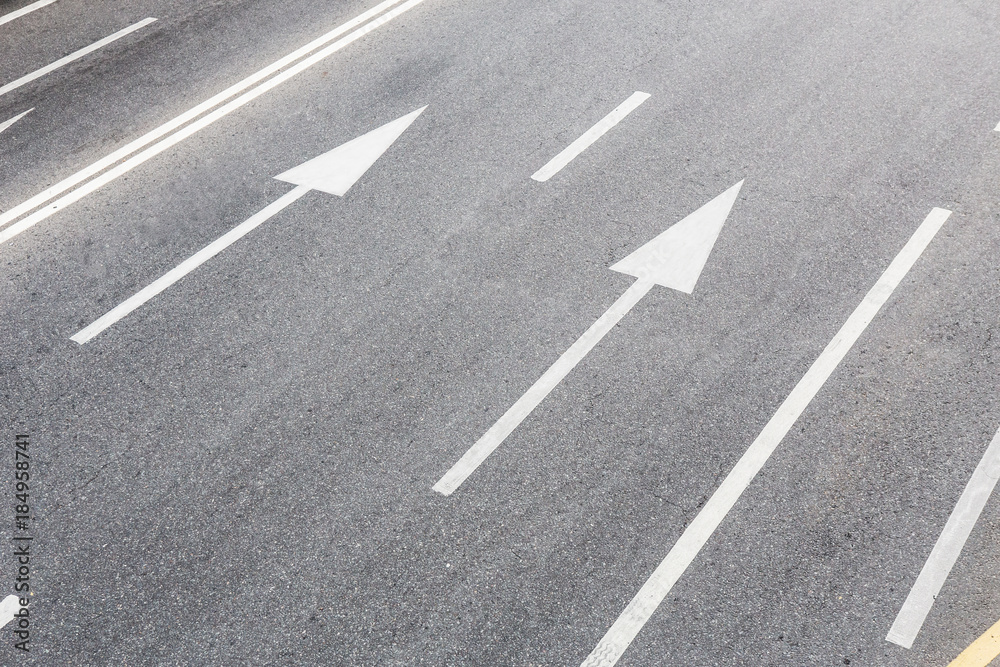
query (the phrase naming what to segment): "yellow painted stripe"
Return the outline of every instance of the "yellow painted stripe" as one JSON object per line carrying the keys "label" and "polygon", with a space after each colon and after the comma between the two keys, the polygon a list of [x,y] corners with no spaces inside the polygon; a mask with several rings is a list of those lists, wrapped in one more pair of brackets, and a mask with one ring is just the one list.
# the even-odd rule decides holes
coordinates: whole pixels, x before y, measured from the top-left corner
{"label": "yellow painted stripe", "polygon": [[1000,655],[1000,620],[980,637],[949,664],[948,667],[985,667]]}

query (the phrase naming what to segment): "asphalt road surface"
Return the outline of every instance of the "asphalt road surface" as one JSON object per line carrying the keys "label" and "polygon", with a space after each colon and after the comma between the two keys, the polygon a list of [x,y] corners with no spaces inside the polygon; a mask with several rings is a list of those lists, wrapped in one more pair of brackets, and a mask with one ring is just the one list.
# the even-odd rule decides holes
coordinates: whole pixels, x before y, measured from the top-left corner
{"label": "asphalt road surface", "polygon": [[[0,0],[0,597],[0,665],[834,665],[986,667],[1000,650],[1000,446],[989,447],[1000,425],[1000,48],[1000,5],[993,0],[717,0],[548,0],[212,0]],[[446,473],[488,439],[488,450],[447,490]],[[638,272],[608,270],[640,248],[648,260]]]}

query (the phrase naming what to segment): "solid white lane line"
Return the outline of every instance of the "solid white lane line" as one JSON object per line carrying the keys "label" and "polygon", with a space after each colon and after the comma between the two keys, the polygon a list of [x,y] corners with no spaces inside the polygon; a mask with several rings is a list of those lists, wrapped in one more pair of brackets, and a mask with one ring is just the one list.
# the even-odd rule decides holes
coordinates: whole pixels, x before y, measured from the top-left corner
{"label": "solid white lane line", "polygon": [[0,25],[1,25],[14,20],[36,10],[51,4],[57,0],[38,0],[38,1],[28,5],[18,10],[11,12],[0,17]]}
{"label": "solid white lane line", "polygon": [[196,268],[219,253],[308,192],[310,188],[303,186],[298,186],[292,190],[181,263],[158,279],[129,298],[71,337],[72,340],[82,345],[175,283]]}
{"label": "solid white lane line", "polygon": [[89,54],[156,21],[156,18],[147,18],[136,23],[56,61],[5,85],[0,87],[0,96],[12,91],[65,65]]}
{"label": "solid white lane line", "polygon": [[434,491],[447,496],[456,490],[465,480],[537,406],[559,383],[654,285],[652,281],[639,279],[581,336],[461,458],[433,487]]}
{"label": "solid white lane line", "polygon": [[[411,0],[359,28],[322,50],[286,69],[282,68],[301,57],[301,53],[307,49],[314,52],[316,44],[329,42],[334,33],[339,34],[388,6],[396,4],[401,0],[388,0],[378,6],[278,62],[266,68],[128,145],[0,216],[0,226],[81,183],[80,187],[41,209],[0,231],[0,244],[119,177],[133,168],[173,146],[273,88],[376,29],[425,0]],[[153,142],[265,77],[279,70],[284,70],[217,109],[158,142]],[[108,170],[103,170],[149,144],[148,148]],[[100,176],[84,183],[89,178],[99,172]]]}
{"label": "solid white lane line", "polygon": [[718,527],[796,421],[861,335],[950,215],[950,211],[935,207],[795,387],[703,508],[685,530],[665,558],[583,663],[583,667],[609,666],[614,665]]}
{"label": "solid white lane line", "polygon": [[637,91],[591,128],[530,177],[535,180],[541,182],[547,181],[587,148],[651,96],[646,93]]}
{"label": "solid white lane line", "polygon": [[969,536],[1000,477],[1000,430],[998,430],[970,479],[886,637],[886,640],[908,649],[911,647],[945,581],[958,558]]}
{"label": "solid white lane line", "polygon": [[12,118],[7,121],[0,123],[0,133],[7,129],[23,117],[35,109],[31,108]]}

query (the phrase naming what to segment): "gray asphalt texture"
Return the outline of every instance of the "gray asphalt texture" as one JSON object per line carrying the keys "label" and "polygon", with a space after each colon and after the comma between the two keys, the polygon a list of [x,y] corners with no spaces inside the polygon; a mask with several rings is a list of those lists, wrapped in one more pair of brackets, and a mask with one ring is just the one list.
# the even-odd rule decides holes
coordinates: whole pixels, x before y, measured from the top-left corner
{"label": "gray asphalt texture", "polygon": [[[1000,6],[990,0],[746,1],[428,0],[411,11],[0,247],[0,435],[12,451],[15,432],[32,434],[34,546],[31,656],[16,652],[7,629],[0,630],[0,663],[68,665],[580,665],[933,206],[954,214],[621,659],[618,665],[945,665],[1000,617],[1000,497],[991,498],[911,651],[884,641],[886,633],[1000,421],[1000,132]],[[150,15],[157,23],[0,98],[0,121],[36,109],[0,136],[0,210],[6,210],[374,5],[370,2],[134,0],[125,3],[59,2],[0,27],[0,83],[10,81]],[[432,493],[431,486],[632,282],[607,267],[743,178],[745,185],[692,296],[655,287],[453,496]],[[343,199],[313,191],[86,346],[69,341],[73,333],[291,189],[271,177],[426,104],[427,109]],[[637,89],[652,97],[546,184],[528,177]],[[0,466],[0,490],[13,484],[13,451]],[[15,565],[0,558],[0,595]],[[13,520],[0,518],[0,540],[9,545]],[[0,14],[29,4],[0,1]],[[11,492],[0,509],[13,516]]]}

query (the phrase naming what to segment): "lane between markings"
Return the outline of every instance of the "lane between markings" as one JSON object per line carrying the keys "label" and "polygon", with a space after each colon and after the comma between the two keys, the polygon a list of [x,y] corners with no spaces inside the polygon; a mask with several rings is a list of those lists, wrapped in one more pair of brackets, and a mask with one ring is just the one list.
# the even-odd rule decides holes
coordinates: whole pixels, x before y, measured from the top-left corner
{"label": "lane between markings", "polygon": [[615,664],[713,534],[805,409],[850,350],[952,213],[946,209],[934,208],[782,404],[771,419],[696,517],[688,526],[660,564],[583,663],[581,667],[610,667]]}

